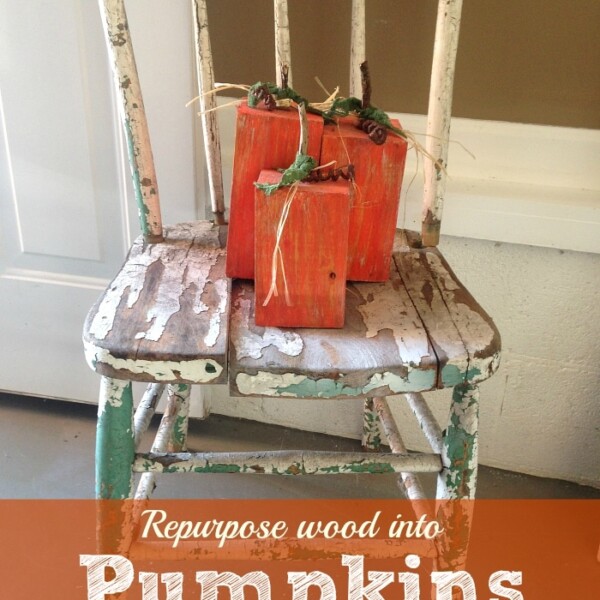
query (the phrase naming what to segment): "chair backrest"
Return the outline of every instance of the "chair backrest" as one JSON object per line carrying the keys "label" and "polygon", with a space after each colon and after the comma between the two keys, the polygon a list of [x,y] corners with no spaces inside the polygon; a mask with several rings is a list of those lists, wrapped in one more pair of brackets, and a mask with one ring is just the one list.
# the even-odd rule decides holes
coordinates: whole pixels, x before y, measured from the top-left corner
{"label": "chair backrest", "polygon": [[[99,0],[104,16],[104,27],[115,79],[121,100],[121,116],[128,146],[133,181],[138,207],[142,232],[148,242],[162,241],[162,223],[157,182],[144,107],[123,0]],[[425,148],[431,157],[424,160],[425,178],[422,217],[422,243],[427,246],[436,246],[439,241],[445,184],[455,63],[463,0],[439,0],[432,67]],[[224,224],[225,206],[223,188],[220,141],[215,111],[216,101],[214,94],[205,94],[214,88],[214,76],[207,15],[206,0],[193,0],[198,85],[212,210],[217,223]],[[350,76],[350,95],[360,97],[361,82],[360,65],[366,58],[365,25],[365,0],[352,0]],[[281,85],[280,65],[289,64],[288,83],[292,87],[291,54],[287,0],[274,0],[274,10],[277,84]]]}

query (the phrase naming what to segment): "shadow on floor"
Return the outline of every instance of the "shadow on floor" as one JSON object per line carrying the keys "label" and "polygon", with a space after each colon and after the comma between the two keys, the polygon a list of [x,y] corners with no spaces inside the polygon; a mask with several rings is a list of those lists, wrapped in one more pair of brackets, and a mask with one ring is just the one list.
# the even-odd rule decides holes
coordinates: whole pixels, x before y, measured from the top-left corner
{"label": "shadow on floor", "polygon": [[[96,406],[5,394],[0,394],[0,498],[92,498],[94,491],[94,449]],[[299,478],[262,475],[215,474],[198,476],[161,475],[155,498],[287,498],[393,498],[399,495],[395,475],[322,475]],[[356,450],[361,447],[357,441],[214,415],[207,421],[191,420],[188,446],[193,451],[292,449],[305,448],[337,450]],[[600,498],[600,490],[563,481],[529,476],[482,466],[479,471],[477,498]],[[428,494],[434,495],[435,476],[427,476],[423,481]],[[156,417],[144,443],[149,447],[158,423]]]}

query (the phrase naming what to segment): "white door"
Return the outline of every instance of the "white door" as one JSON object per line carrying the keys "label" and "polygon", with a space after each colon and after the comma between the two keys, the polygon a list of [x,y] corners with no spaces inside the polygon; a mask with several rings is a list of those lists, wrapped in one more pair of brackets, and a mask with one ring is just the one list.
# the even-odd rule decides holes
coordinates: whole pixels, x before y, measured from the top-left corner
{"label": "white door", "polygon": [[[80,337],[86,312],[121,264],[132,235],[137,235],[138,226],[116,111],[97,2],[90,0],[66,0],[22,2],[0,0],[0,390],[95,403],[99,378],[85,365]],[[165,222],[193,220],[201,210],[196,190],[203,187],[194,167],[194,135],[195,111],[184,104],[194,95],[193,59],[190,10],[188,1],[129,0],[127,5],[150,126]]]}

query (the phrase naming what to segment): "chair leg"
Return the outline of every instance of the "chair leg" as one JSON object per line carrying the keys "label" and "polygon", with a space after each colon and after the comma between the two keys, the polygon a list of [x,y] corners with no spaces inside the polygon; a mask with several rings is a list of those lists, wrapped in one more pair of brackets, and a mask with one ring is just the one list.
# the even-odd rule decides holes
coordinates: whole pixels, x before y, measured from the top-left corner
{"label": "chair leg", "polygon": [[131,497],[132,491],[132,466],[134,458],[133,404],[131,382],[102,377],[98,414],[96,449],[96,498],[101,499],[125,499]]}
{"label": "chair leg", "polygon": [[132,497],[132,466],[135,450],[134,443],[132,387],[131,382],[102,377],[98,414],[96,446],[96,498],[103,501],[98,503],[97,521],[98,535],[98,552],[103,553],[118,553],[126,542],[125,534],[128,517],[122,509],[119,503],[105,501],[108,500],[122,500]]}
{"label": "chair leg", "polygon": [[437,499],[442,501],[436,518],[444,525],[445,534],[438,539],[438,554],[437,569],[442,570],[459,570],[463,568],[466,560],[473,506],[471,502],[461,502],[461,500],[471,500],[475,498],[478,462],[477,458],[478,442],[478,423],[479,393],[478,386],[463,382],[454,388],[451,408],[447,428],[443,431],[442,448],[442,459],[443,467],[438,477]]}
{"label": "chair leg", "polygon": [[374,407],[374,398],[365,398],[364,402],[363,415],[362,448],[366,451],[379,452],[381,449],[382,440],[381,427],[379,416]]}
{"label": "chair leg", "polygon": [[438,499],[462,499],[475,497],[478,461],[478,424],[479,390],[477,385],[465,383],[457,385],[454,389],[448,425],[443,433],[442,450],[442,456],[443,468],[438,478],[438,486],[437,495]]}
{"label": "chair leg", "polygon": [[173,412],[169,415],[174,421],[171,428],[167,448],[167,452],[181,452],[187,450],[187,439],[189,416],[189,400],[191,388],[190,384],[173,384],[168,386],[168,410]]}

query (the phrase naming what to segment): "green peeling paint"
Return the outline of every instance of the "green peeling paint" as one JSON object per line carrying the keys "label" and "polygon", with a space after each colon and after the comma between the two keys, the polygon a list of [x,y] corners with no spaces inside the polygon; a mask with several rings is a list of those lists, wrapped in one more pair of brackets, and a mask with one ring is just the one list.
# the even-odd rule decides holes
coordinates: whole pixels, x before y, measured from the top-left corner
{"label": "green peeling paint", "polygon": [[181,451],[185,450],[187,437],[188,420],[187,415],[178,415],[175,420],[171,434],[170,445],[177,451]]}
{"label": "green peeling paint", "polygon": [[140,177],[135,154],[133,135],[129,119],[125,119],[124,124],[126,132],[126,136],[129,160],[131,168],[133,184],[136,200],[141,229],[144,236],[150,234],[150,228],[148,220],[149,209],[144,201]]}
{"label": "green peeling paint", "polygon": [[[181,462],[166,462],[143,459],[141,463],[136,463],[136,472],[191,473],[254,473],[258,474],[265,473],[286,476],[325,474],[381,474],[394,473],[395,469],[390,462],[370,460],[357,460],[353,462],[311,467],[308,471],[304,462],[294,462],[282,467],[272,466],[269,470],[252,463],[227,464],[206,462],[202,464]],[[145,455],[137,455],[141,458]]]}
{"label": "green peeling paint", "polygon": [[301,382],[283,387],[277,388],[278,395],[290,394],[296,397],[319,397],[328,398],[341,395],[354,396],[359,396],[364,394],[363,388],[345,386],[342,382],[327,378],[315,380],[307,378]]}
{"label": "green peeling paint", "polygon": [[379,450],[382,443],[379,417],[373,408],[373,399],[366,399],[363,414],[363,447],[372,450]]}
{"label": "green peeling paint", "polygon": [[467,367],[466,373],[462,371],[455,365],[447,364],[442,368],[441,377],[442,383],[444,387],[453,387],[467,381],[471,381],[477,378],[481,375],[481,371],[474,367]]}
{"label": "green peeling paint", "polygon": [[450,423],[444,437],[444,451],[448,464],[445,483],[449,491],[459,497],[470,497],[474,491],[476,468],[475,452],[477,439],[477,431],[470,433],[466,431],[460,419],[469,411],[477,410],[477,398],[472,393],[477,387],[468,384],[456,385],[453,392],[453,406],[450,418]]}
{"label": "green peeling paint", "polygon": [[170,466],[165,466],[163,472],[166,473],[185,473],[189,472],[202,473],[237,473],[242,472],[242,468],[238,465],[224,464],[215,464],[207,463],[203,466],[195,466],[191,469],[177,464]]}
{"label": "green peeling paint", "polygon": [[428,390],[435,387],[436,371],[432,370],[421,371],[416,369],[411,369],[405,377],[394,373],[374,374],[367,384],[361,387],[353,387],[344,385],[343,381],[326,378],[314,380],[307,377],[299,382],[275,388],[277,396],[287,395],[299,398],[307,397],[330,398],[340,396],[362,396],[374,390],[387,387],[394,393],[399,393]]}
{"label": "green peeling paint", "polygon": [[465,374],[455,365],[447,364],[442,368],[441,377],[442,383],[444,387],[453,387],[460,384],[464,382]]}
{"label": "green peeling paint", "polygon": [[107,378],[103,378],[102,388],[103,394],[100,407],[97,428],[96,455],[96,497],[100,499],[125,499],[131,496],[132,465],[134,458],[134,436],[132,420],[133,404],[131,384]]}
{"label": "green peeling paint", "polygon": [[395,471],[391,464],[387,463],[369,463],[359,462],[357,463],[351,463],[348,465],[344,465],[343,472],[356,473],[364,473],[377,474],[394,473]]}
{"label": "green peeling paint", "polygon": [[169,447],[172,451],[179,452],[185,450],[187,441],[188,423],[188,404],[190,392],[190,384],[172,384],[170,387],[171,393],[174,394],[177,412],[170,432]]}

